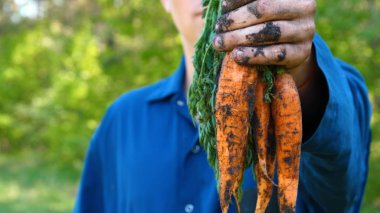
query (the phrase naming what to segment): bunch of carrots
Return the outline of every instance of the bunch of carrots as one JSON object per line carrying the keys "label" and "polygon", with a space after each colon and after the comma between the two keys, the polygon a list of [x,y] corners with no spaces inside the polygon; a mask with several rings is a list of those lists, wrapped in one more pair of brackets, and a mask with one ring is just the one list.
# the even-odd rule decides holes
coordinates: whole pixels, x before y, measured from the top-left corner
{"label": "bunch of carrots", "polygon": [[[207,154],[209,162],[216,175],[222,212],[227,213],[232,197],[236,199],[239,213],[239,194],[244,170],[253,164],[258,188],[258,198],[256,204],[256,212],[264,212],[270,200],[273,188],[278,187],[278,199],[281,212],[295,212],[299,175],[300,149],[302,138],[302,118],[300,101],[298,91],[292,76],[285,72],[275,72],[260,66],[251,67],[238,65],[232,58],[231,51],[225,54],[218,52],[212,48],[212,41],[216,20],[220,17],[222,0],[203,0],[205,25],[201,35],[195,47],[196,52],[193,61],[195,72],[193,81],[189,91],[189,108],[194,120],[199,123],[200,142]],[[278,183],[274,182],[275,167],[277,170]]]}
{"label": "bunch of carrots", "polygon": [[281,212],[295,212],[299,175],[300,147],[302,139],[302,120],[300,100],[297,88],[291,75],[285,72],[276,75],[274,80],[273,97],[270,103],[266,102],[264,96],[267,89],[267,85],[257,67],[250,67],[238,65],[233,59],[229,51],[224,58],[220,72],[215,102],[217,155],[219,174],[219,194],[222,213],[227,213],[232,196],[236,199],[239,213],[240,211],[237,193],[243,176],[246,154],[250,135],[253,135],[254,147],[253,153],[257,154],[254,166],[258,188],[258,198],[256,204],[256,212],[264,212],[271,198],[273,186],[277,186],[273,181],[277,159],[278,199]]}

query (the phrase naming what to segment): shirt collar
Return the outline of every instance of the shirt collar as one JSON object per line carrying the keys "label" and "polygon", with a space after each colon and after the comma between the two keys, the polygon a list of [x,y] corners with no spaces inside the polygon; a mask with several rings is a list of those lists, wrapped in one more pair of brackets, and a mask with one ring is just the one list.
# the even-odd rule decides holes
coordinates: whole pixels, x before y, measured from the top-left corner
{"label": "shirt collar", "polygon": [[175,72],[170,76],[167,78],[163,79],[160,86],[148,97],[148,101],[151,102],[163,100],[173,95],[179,94],[184,91],[183,90],[183,84],[186,71],[186,65],[184,56],[182,56],[181,61]]}

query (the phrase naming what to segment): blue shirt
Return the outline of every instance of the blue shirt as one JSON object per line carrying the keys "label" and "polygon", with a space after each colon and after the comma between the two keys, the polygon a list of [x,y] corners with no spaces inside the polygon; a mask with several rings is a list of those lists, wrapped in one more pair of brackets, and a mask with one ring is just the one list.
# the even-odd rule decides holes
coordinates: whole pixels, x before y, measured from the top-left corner
{"label": "blue shirt", "polygon": [[[120,212],[154,213],[181,212],[221,212],[213,173],[207,161],[205,151],[199,146],[197,128],[194,126],[187,107],[183,87],[185,72],[184,60],[173,75],[154,84],[124,94],[111,105],[92,138],[86,159],[76,205],[74,212],[86,212],[90,213],[103,212],[115,213]],[[316,34],[313,44],[315,49],[317,62],[327,81],[329,96],[325,111],[319,126],[312,136],[302,144],[299,190],[297,204],[297,212],[359,212],[367,177],[370,136],[370,121],[371,109],[365,84],[359,73],[351,66],[335,58],[320,37]],[[242,212],[253,212],[255,201],[255,185],[252,170],[248,169],[244,173]],[[236,206],[232,204],[229,212],[236,212]],[[271,202],[271,208],[276,208],[276,202]]]}

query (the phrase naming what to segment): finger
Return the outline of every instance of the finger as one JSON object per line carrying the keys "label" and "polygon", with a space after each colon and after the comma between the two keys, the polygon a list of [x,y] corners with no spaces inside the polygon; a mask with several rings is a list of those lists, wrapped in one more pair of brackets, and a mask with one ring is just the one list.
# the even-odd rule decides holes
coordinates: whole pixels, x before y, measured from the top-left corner
{"label": "finger", "polygon": [[316,9],[316,4],[314,0],[297,1],[291,0],[293,1],[273,0],[275,1],[257,0],[221,16],[218,20],[215,27],[215,32],[219,33],[233,30],[238,29],[265,22],[279,20],[289,20],[300,17],[305,17],[310,15],[314,16]]}
{"label": "finger", "polygon": [[229,12],[236,9],[253,1],[255,0],[238,0],[240,1],[234,0],[223,0],[222,3],[222,14]]}
{"label": "finger", "polygon": [[254,47],[240,47],[233,50],[232,54],[236,62],[242,65],[250,66],[255,65],[281,65],[286,67],[290,69],[297,66],[302,63],[310,56],[311,52],[311,41],[306,43],[296,44],[284,44],[268,46]]}
{"label": "finger", "polygon": [[282,21],[268,22],[237,30],[219,34],[216,35],[213,40],[214,48],[219,51],[228,51],[233,49],[239,46],[259,46],[271,44],[301,42],[307,40],[311,40],[315,32],[315,25],[313,20],[309,19],[308,20],[286,21]]}

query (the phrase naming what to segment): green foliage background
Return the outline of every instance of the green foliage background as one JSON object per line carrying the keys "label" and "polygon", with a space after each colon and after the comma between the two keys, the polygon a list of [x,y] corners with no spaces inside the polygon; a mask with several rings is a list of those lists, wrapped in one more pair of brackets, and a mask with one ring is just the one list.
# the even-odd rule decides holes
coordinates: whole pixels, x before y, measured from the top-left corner
{"label": "green foliage background", "polygon": [[[16,5],[14,0],[0,0],[0,210],[7,212],[28,212],[31,208],[38,212],[70,212],[73,206],[83,161],[90,138],[108,105],[121,94],[131,89],[146,85],[171,74],[179,62],[182,52],[179,38],[168,14],[163,11],[159,1],[125,0],[97,0],[33,1],[39,4],[40,12],[37,17],[22,16],[22,5]],[[317,31],[326,41],[336,56],[356,66],[363,74],[368,84],[374,112],[372,124],[373,128],[370,175],[362,212],[373,212],[380,211],[380,193],[375,190],[380,188],[380,70],[380,0],[337,0],[333,1],[318,0]]]}

